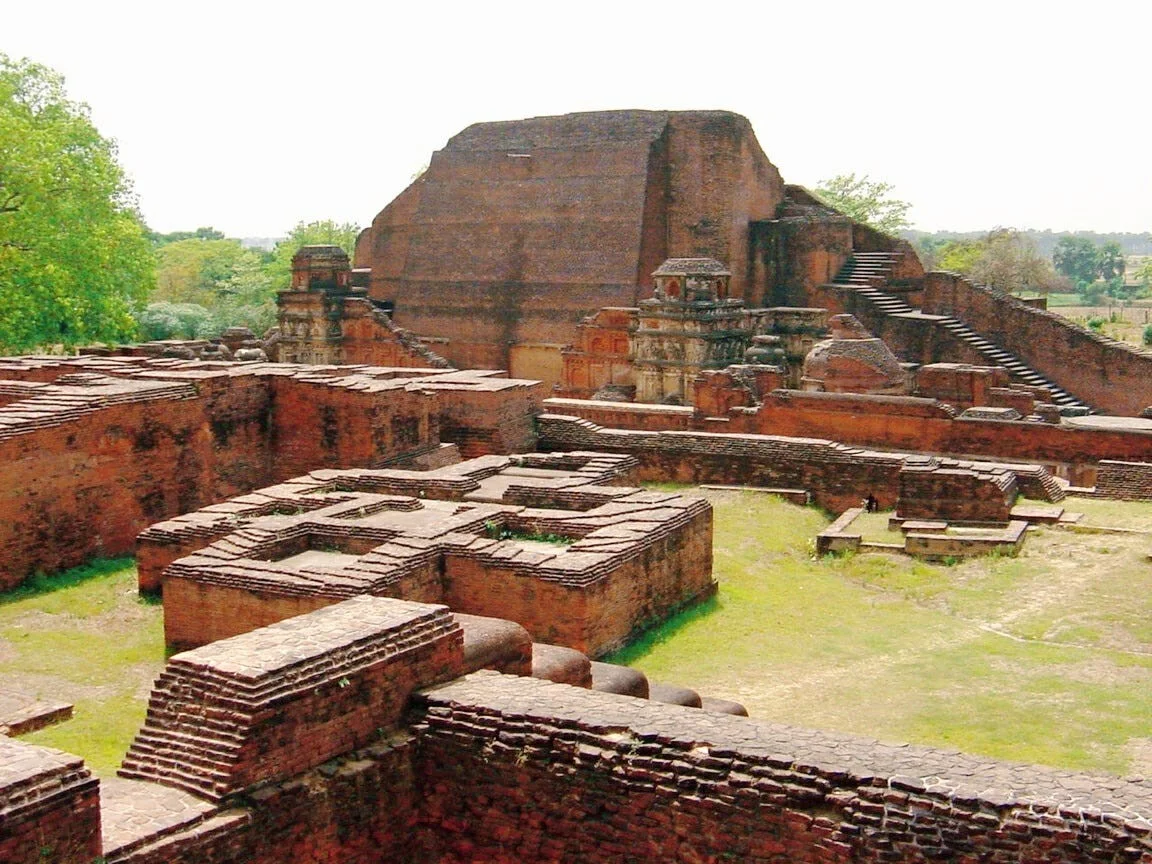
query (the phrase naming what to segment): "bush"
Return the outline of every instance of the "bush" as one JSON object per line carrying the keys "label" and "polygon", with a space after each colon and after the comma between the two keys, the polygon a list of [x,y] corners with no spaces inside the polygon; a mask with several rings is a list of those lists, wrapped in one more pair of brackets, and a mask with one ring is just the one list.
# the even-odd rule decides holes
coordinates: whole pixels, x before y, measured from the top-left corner
{"label": "bush", "polygon": [[1152,346],[1152,324],[1150,324],[1145,326],[1142,336],[1142,341],[1145,346]]}
{"label": "bush", "polygon": [[1088,318],[1086,323],[1087,327],[1095,332],[1101,332],[1107,320],[1102,317],[1095,316]]}
{"label": "bush", "polygon": [[217,335],[218,326],[212,314],[200,304],[159,302],[150,304],[141,312],[138,318],[142,337],[147,340],[208,338]]}

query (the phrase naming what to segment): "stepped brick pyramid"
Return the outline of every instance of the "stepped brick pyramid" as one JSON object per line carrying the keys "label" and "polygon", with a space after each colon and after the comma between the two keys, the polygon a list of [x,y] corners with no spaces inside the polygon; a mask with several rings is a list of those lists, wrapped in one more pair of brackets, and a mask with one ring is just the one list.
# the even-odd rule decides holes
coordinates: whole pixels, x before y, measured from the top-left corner
{"label": "stepped brick pyramid", "polygon": [[734,296],[743,296],[752,283],[751,223],[773,217],[783,197],[783,180],[761,149],[746,118],[728,112],[611,111],[476,124],[461,131],[432,156],[428,169],[376,217],[357,242],[355,266],[371,268],[370,297],[394,305],[395,322],[420,334],[444,339],[435,348],[460,368],[508,368],[513,375],[559,381],[561,348],[572,341],[582,317],[604,306],[632,306],[652,284],[650,274],[667,258],[686,255],[718,258],[730,266]]}
{"label": "stepped brick pyramid", "polygon": [[139,537],[140,585],[145,591],[164,587],[166,639],[171,646],[196,646],[361,594],[446,603],[459,612],[512,619],[528,629],[536,641],[562,645],[596,656],[623,645],[630,635],[711,593],[711,506],[701,498],[613,485],[637,464],[630,456],[579,452],[483,457],[423,472],[392,469],[317,472],[152,526]]}
{"label": "stepped brick pyramid", "polygon": [[185,789],[215,801],[255,784],[292,776],[332,757],[368,744],[383,729],[394,727],[412,689],[459,675],[463,667],[463,633],[446,608],[363,596],[312,613],[172,657],[151,694],[146,723],[131,746],[119,774],[126,778],[151,780]]}

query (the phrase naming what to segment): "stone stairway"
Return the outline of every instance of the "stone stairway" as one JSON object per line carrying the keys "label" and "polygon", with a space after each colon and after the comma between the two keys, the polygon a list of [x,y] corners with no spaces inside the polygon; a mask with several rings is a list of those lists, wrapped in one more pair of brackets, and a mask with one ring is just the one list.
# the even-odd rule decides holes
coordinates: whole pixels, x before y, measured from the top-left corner
{"label": "stone stairway", "polygon": [[894,268],[903,257],[903,253],[873,252],[857,252],[850,257],[841,268],[834,280],[835,285],[865,286],[876,288],[885,286]]}
{"label": "stone stairway", "polygon": [[[1027,365],[1018,357],[995,344],[958,319],[946,316],[937,318],[937,324],[985,358],[989,364],[1006,368],[1013,381],[1046,390],[1051,394],[1050,401],[1069,414],[1091,413],[1091,408]],[[837,287],[852,287],[856,297],[884,316],[914,313],[918,311],[899,298],[883,290],[889,275],[901,257],[901,253],[856,253],[844,264],[832,284]]]}

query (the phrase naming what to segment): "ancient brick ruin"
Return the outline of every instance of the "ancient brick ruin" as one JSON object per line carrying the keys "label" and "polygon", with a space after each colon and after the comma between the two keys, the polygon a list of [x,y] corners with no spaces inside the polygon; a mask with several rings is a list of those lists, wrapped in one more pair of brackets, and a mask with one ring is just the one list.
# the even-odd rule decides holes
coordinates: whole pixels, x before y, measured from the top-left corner
{"label": "ancient brick ruin", "polygon": [[[97,784],[78,760],[48,749],[0,740],[0,852],[4,860],[149,864],[298,861],[382,862],[723,860],[825,862],[900,860],[1127,862],[1152,860],[1152,788],[1143,782],[974,760],[956,753],[804,730],[552,681],[520,671],[477,671],[492,662],[469,650],[467,628],[442,606],[364,596],[172,657],[152,696],[148,719],[127,756],[122,778]],[[513,637],[508,653],[523,657]]]}
{"label": "ancient brick ruin", "polygon": [[650,274],[669,257],[712,257],[725,263],[732,274],[732,295],[762,306],[762,256],[750,254],[756,220],[773,219],[785,190],[777,170],[765,157],[746,118],[726,112],[615,111],[472,125],[432,156],[429,168],[377,216],[357,242],[356,265],[371,268],[370,297],[393,304],[396,323],[417,333],[448,340],[436,349],[460,368],[507,368],[514,375],[556,382],[560,377],[560,352],[583,317],[602,306],[634,306],[652,287]]}
{"label": "ancient brick ruin", "polygon": [[[153,864],[428,861],[1152,862],[1152,784],[1049,770],[758,722],[730,704],[595,659],[712,590],[711,508],[691,495],[637,489],[642,480],[753,486],[839,513],[816,540],[819,552],[861,548],[853,523],[865,494],[892,513],[909,553],[941,558],[1020,546],[1028,521],[1056,521],[1067,493],[1152,501],[1152,423],[1134,417],[1152,402],[1151,354],[1101,339],[1050,314],[947,273],[926,273],[907,245],[856,223],[779,177],[743,117],[723,112],[627,111],[478,124],[458,134],[358,240],[354,263],[337,246],[304,247],[293,261],[292,287],[279,296],[280,327],[262,339],[236,328],[217,339],[95,349],[84,356],[0,360],[0,455],[8,470],[0,502],[1,584],[137,548],[141,591],[162,591],[171,656],[118,778],[95,779],[78,758],[0,737],[0,861]],[[985,526],[958,539],[948,524]],[[1018,494],[1050,506],[1016,506]]]}
{"label": "ancient brick ruin", "polygon": [[7,481],[0,495],[0,539],[6,554],[0,566],[0,585],[11,587],[36,570],[58,570],[96,557],[129,554],[135,547],[135,536],[150,523],[322,467],[380,466],[399,459],[434,458],[442,442],[456,443],[464,455],[531,450],[534,439],[532,416],[542,391],[538,382],[515,381],[492,374],[429,369],[202,362],[128,357],[12,358],[0,364],[0,456],[7,468]]}
{"label": "ancient brick ruin", "polygon": [[632,458],[586,453],[509,457],[487,456],[428,471],[372,470],[320,471],[152,526],[139,537],[140,587],[155,590],[163,582],[166,642],[182,648],[206,644],[361,594],[445,603],[460,613],[513,619],[537,640],[598,656],[623,646],[634,634],[713,593],[711,509],[702,499],[613,485],[637,463]]}

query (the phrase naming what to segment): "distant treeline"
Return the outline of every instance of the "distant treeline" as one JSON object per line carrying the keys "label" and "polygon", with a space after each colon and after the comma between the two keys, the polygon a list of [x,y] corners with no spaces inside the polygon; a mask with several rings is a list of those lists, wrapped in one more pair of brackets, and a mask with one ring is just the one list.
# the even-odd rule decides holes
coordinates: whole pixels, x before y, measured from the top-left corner
{"label": "distant treeline", "polygon": [[[1028,229],[1020,229],[1017,233],[1035,243],[1038,253],[1047,258],[1051,258],[1057,244],[1062,237],[1086,238],[1099,247],[1109,243],[1118,243],[1124,255],[1152,255],[1152,232],[1136,233],[1100,233],[1088,231],[1078,231],[1056,232],[1049,230],[1040,231]],[[919,241],[926,238],[933,242],[940,243],[953,240],[977,240],[988,235],[987,231],[960,232],[948,231],[928,232],[910,229],[899,232],[901,236],[919,247]]]}

